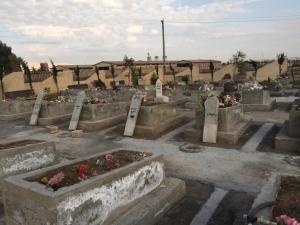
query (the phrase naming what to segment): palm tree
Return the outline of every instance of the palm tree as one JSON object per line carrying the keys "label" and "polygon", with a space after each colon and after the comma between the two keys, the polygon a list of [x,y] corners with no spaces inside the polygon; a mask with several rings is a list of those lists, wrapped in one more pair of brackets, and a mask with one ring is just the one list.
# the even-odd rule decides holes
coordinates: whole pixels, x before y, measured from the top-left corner
{"label": "palm tree", "polygon": [[27,78],[29,82],[30,88],[34,94],[34,91],[32,83],[32,79],[31,72],[26,61],[24,59],[21,63],[21,64],[24,74]]}
{"label": "palm tree", "polygon": [[131,80],[131,76],[133,72],[134,63],[134,59],[133,58],[129,58],[125,55],[123,62],[126,69],[127,68],[129,69],[128,80],[128,84],[130,84]]}
{"label": "palm tree", "polygon": [[295,59],[291,64],[291,77],[292,75],[293,84],[295,84],[295,79],[294,72],[294,68],[296,63]]}
{"label": "palm tree", "polygon": [[209,68],[210,69],[212,84],[214,81],[214,65],[212,61],[210,61]]}
{"label": "palm tree", "polygon": [[173,77],[173,88],[175,88],[175,84],[176,80],[175,70],[171,63],[170,62],[169,67],[172,73]]}
{"label": "palm tree", "polygon": [[56,67],[53,61],[52,60],[51,58],[50,60],[52,67],[52,74],[55,85],[56,85],[57,93],[59,92],[58,81],[57,76],[58,78],[58,72]]}
{"label": "palm tree", "polygon": [[158,77],[159,77],[159,66],[157,65],[155,65],[155,70]]}
{"label": "palm tree", "polygon": [[286,57],[284,53],[281,53],[277,55],[277,60],[279,67],[279,78],[281,76],[282,70],[282,66],[284,62]]}
{"label": "palm tree", "polygon": [[80,70],[78,65],[77,65],[74,72],[75,72],[75,74],[78,86],[80,86]]}
{"label": "palm tree", "polygon": [[113,80],[113,89],[117,88],[116,87],[115,80],[115,71],[114,66],[111,62],[111,72]]}
{"label": "palm tree", "polygon": [[100,81],[99,69],[96,65],[94,68],[94,69],[97,76],[98,84],[100,87],[101,79]]}
{"label": "palm tree", "polygon": [[241,72],[244,66],[244,61],[246,57],[246,54],[241,51],[237,51],[237,53],[233,55],[232,60],[231,60],[234,65],[233,78],[234,79],[235,79],[235,75],[238,69],[239,72]]}
{"label": "palm tree", "polygon": [[249,61],[249,62],[252,66],[254,69],[254,74],[253,74],[256,81],[258,68],[258,63],[256,61],[252,60]]}
{"label": "palm tree", "polygon": [[192,77],[193,71],[193,63],[191,63],[193,62],[189,63],[189,67],[191,75],[191,83],[193,83],[193,75]]}
{"label": "palm tree", "polygon": [[3,84],[4,70],[4,66],[0,65],[0,77],[1,87],[2,99],[5,99],[4,82]]}

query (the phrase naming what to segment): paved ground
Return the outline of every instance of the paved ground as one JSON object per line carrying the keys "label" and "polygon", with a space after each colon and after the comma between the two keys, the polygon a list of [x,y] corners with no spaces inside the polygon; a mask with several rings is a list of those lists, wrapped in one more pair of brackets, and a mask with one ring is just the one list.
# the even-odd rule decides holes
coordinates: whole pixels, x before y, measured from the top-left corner
{"label": "paved ground", "polygon": [[[55,141],[62,160],[65,160],[97,153],[118,147],[122,147],[143,150],[150,150],[156,152],[163,153],[165,158],[167,174],[185,179],[190,179],[210,184],[221,190],[229,191],[248,193],[255,195],[259,192],[261,188],[266,182],[268,177],[274,173],[300,174],[300,168],[288,164],[283,160],[285,155],[283,155],[267,152],[259,152],[255,149],[275,123],[283,123],[288,117],[288,113],[279,111],[275,112],[255,112],[249,113],[256,121],[267,122],[248,141],[240,150],[232,149],[225,149],[216,147],[200,146],[201,151],[197,153],[186,153],[179,151],[179,147],[185,143],[181,142],[171,141],[172,137],[183,130],[193,125],[193,121],[167,134],[156,140],[146,140],[129,138],[125,138],[118,136],[110,136],[106,135],[108,130],[90,133],[85,133],[83,138],[75,139],[70,136],[70,132],[64,129],[57,134],[48,134],[44,128],[27,126],[24,121],[10,122],[0,122],[0,131],[1,143],[7,142],[12,140],[29,139],[42,139]],[[184,113],[193,114],[188,111]],[[3,225],[0,218],[0,225]],[[217,208],[216,205],[211,208]]]}

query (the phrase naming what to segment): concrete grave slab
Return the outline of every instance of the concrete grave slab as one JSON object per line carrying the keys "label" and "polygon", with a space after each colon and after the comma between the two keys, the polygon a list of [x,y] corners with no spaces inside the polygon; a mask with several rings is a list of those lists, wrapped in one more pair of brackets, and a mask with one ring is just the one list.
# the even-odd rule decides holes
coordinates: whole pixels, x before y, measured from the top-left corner
{"label": "concrete grave slab", "polygon": [[34,106],[30,120],[29,124],[31,125],[35,125],[37,124],[40,111],[43,100],[45,93],[45,91],[43,87],[39,92],[36,100]]}
{"label": "concrete grave slab", "polygon": [[76,130],[77,128],[78,123],[82,109],[83,104],[84,102],[85,96],[86,96],[84,91],[79,91],[77,97],[75,104],[74,110],[73,111],[72,116],[69,127],[69,130]]}
{"label": "concrete grave slab", "polygon": [[21,119],[29,119],[32,113],[35,101],[33,100],[25,100],[23,101],[16,100],[12,101],[0,101],[0,120],[3,121],[11,121]]}
{"label": "concrete grave slab", "polygon": [[204,104],[205,106],[205,117],[203,131],[203,142],[214,143],[216,143],[217,139],[218,123],[218,115],[219,101],[217,97],[215,96],[211,96],[213,97],[208,97]]}

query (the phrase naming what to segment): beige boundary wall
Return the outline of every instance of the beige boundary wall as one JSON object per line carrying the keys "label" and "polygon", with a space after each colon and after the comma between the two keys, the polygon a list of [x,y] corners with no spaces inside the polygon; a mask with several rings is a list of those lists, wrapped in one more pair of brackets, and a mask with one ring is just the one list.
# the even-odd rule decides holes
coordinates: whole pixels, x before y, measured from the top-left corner
{"label": "beige boundary wall", "polygon": [[[24,77],[23,72],[13,72],[3,78],[5,92],[10,92],[15,91],[26,90],[30,89],[29,83],[24,83]],[[257,73],[257,80],[260,81],[267,80],[269,76],[272,80],[278,78],[279,72],[279,67],[276,59],[259,69]],[[73,80],[73,71],[68,69],[58,73],[58,84],[59,90],[64,90],[70,85],[75,85],[78,83]],[[36,94],[42,87],[46,88],[50,88],[50,93],[55,93],[57,90],[53,79],[54,78],[50,77],[45,80],[41,82],[34,82],[33,87]],[[222,80],[225,74],[230,74],[233,78],[234,67],[231,63],[223,66],[218,70],[214,72],[214,81]],[[211,81],[211,73],[200,73],[199,64],[195,64],[193,67],[193,81],[204,80]],[[127,86],[128,84],[128,69],[124,69],[115,79],[115,81],[124,81]],[[169,75],[163,76],[163,67],[161,64],[159,67],[159,78],[165,83],[168,81],[173,81],[173,76]],[[111,78],[106,78],[105,72],[100,70],[100,79],[105,83],[106,87],[111,88],[111,82],[114,80]],[[155,67],[147,74],[142,77],[142,83],[146,85],[150,84],[151,76],[155,71]],[[179,80],[183,76],[188,75],[190,78],[190,69],[186,67],[186,69],[176,74],[176,79]],[[95,72],[94,74],[87,79],[79,82],[82,84],[86,84],[90,85],[92,81],[97,80],[97,76]],[[283,67],[282,73],[286,73],[288,68],[288,64],[287,60],[283,63]],[[253,72],[249,71],[251,72],[247,72],[247,77],[253,76]]]}

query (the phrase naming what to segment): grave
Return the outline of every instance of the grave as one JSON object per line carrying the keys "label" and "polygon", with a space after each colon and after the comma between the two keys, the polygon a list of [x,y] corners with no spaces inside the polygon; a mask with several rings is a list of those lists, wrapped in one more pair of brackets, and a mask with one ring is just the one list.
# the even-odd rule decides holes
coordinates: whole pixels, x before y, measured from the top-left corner
{"label": "grave", "polygon": [[160,103],[167,103],[169,102],[169,98],[168,96],[164,96],[163,93],[162,82],[158,79],[156,82],[156,95],[155,102]]}
{"label": "grave", "polygon": [[79,91],[81,92],[78,92],[75,104],[74,103],[74,107],[71,119],[69,126],[69,130],[76,130],[76,128],[77,128],[80,116],[86,95],[84,91]]}
{"label": "grave", "polygon": [[[19,224],[45,224],[62,225],[81,224],[90,225],[94,224],[101,225],[130,225],[134,224],[155,225],[168,210],[185,195],[185,182],[178,179],[165,177],[163,155],[122,149],[116,149],[111,151],[66,162],[36,171],[31,172],[6,178],[3,187],[4,202],[6,225]],[[81,180],[72,178],[80,176]],[[50,178],[57,177],[55,182]],[[87,168],[94,168],[93,172]]]}
{"label": "grave", "polygon": [[203,142],[216,143],[217,138],[218,124],[218,115],[219,101],[217,97],[215,96],[211,96],[213,97],[208,97],[208,98],[205,102],[205,113],[203,131],[203,139],[202,137]]}
{"label": "grave", "polygon": [[[230,107],[222,108],[218,108],[217,133],[217,143],[222,144],[222,143],[229,144],[236,144],[239,140],[239,139],[247,129],[250,125],[250,119],[245,116],[243,112],[243,108],[241,104],[238,103]],[[195,124],[193,128],[186,129],[183,133],[186,140],[197,141],[204,141],[202,138],[203,134],[203,130],[208,129],[205,126],[205,109],[200,107],[195,110]],[[215,135],[214,132],[216,131],[212,131],[212,133],[207,135]]]}
{"label": "grave", "polygon": [[261,89],[243,89],[242,92],[242,100],[243,108],[245,112],[254,111],[268,111],[272,110],[276,103],[276,100],[272,100],[270,97],[270,95],[269,91]]}
{"label": "grave", "polygon": [[[142,138],[155,139],[159,137],[163,134],[174,129],[190,120],[189,118],[183,115],[178,114],[176,109],[176,105],[171,103],[143,102],[141,107],[139,111],[133,136],[135,137]],[[117,129],[119,133],[123,133],[124,129],[124,125],[118,125]]]}
{"label": "grave", "polygon": [[289,115],[289,120],[285,122],[285,123],[278,133],[275,138],[275,149],[280,152],[284,153],[287,148],[290,151],[298,152],[300,156],[300,110],[295,107],[294,107],[290,110]]}
{"label": "grave", "polygon": [[58,162],[58,158],[54,142],[49,142],[38,140],[21,140],[17,141],[3,144],[0,144],[0,199],[3,179],[6,177],[34,170],[48,166],[54,164]]}
{"label": "grave", "polygon": [[129,103],[127,102],[111,102],[109,103],[86,104],[83,105],[83,106],[78,125],[78,129],[81,129],[86,131],[90,131],[102,129],[106,128],[125,122],[127,117],[127,111]]}
{"label": "grave", "polygon": [[57,102],[43,101],[41,108],[39,117],[38,121],[38,125],[45,126],[62,123],[70,121],[74,107],[74,103],[72,102]]}
{"label": "grave", "polygon": [[0,120],[5,121],[11,121],[19,119],[29,119],[33,109],[35,101],[33,100],[11,100],[7,101],[0,101]]}

